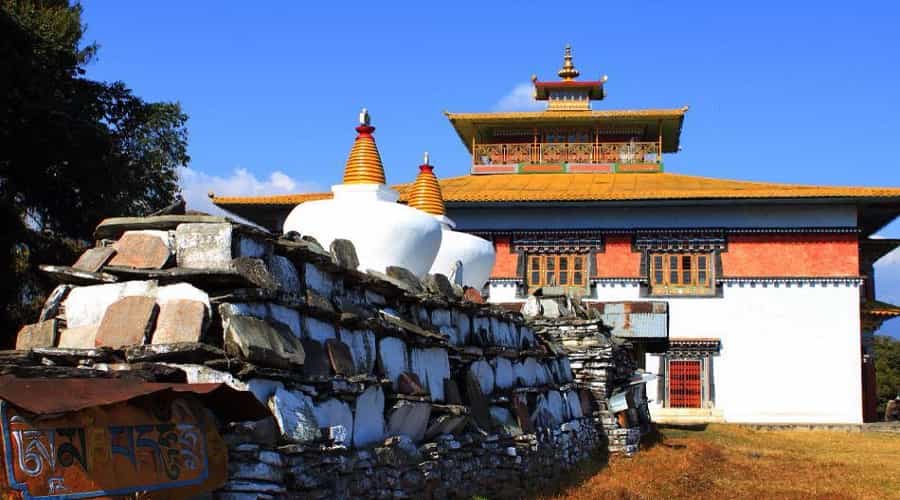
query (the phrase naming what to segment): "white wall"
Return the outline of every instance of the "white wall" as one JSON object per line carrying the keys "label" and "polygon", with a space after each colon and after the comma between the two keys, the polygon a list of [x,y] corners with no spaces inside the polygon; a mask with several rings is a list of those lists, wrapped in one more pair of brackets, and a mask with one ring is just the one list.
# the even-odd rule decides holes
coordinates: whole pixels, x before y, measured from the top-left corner
{"label": "white wall", "polygon": [[[856,284],[777,284],[746,284],[726,283],[722,298],[668,298],[670,310],[670,338],[717,338],[721,340],[721,351],[713,360],[713,381],[715,385],[715,407],[722,410],[727,422],[786,423],[862,423],[860,357],[859,290]],[[597,285],[595,299],[603,301],[640,300],[637,286],[632,284],[601,284]],[[657,372],[658,362],[656,356],[647,356],[647,371]],[[656,384],[649,384],[648,397],[657,399]]]}

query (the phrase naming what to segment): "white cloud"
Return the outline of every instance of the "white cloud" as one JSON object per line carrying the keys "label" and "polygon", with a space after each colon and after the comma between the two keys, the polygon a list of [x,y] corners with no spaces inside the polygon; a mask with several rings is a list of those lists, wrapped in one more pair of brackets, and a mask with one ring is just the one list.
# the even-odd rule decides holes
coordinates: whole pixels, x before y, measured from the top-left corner
{"label": "white cloud", "polygon": [[498,101],[494,107],[494,111],[530,111],[542,109],[545,106],[534,99],[534,86],[530,83],[519,83],[512,90]]}
{"label": "white cloud", "polygon": [[219,196],[241,196],[270,195],[321,191],[322,187],[313,182],[298,181],[281,171],[273,171],[267,179],[260,179],[244,168],[237,167],[226,177],[209,174],[205,172],[190,168],[183,168],[180,173],[180,182],[182,193],[189,209],[220,215],[225,215],[224,211],[213,205],[207,194],[212,192]]}

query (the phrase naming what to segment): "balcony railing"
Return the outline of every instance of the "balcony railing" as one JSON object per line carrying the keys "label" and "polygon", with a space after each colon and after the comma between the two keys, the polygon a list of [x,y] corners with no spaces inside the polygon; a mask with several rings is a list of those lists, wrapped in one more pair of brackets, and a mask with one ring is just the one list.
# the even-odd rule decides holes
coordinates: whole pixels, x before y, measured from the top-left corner
{"label": "balcony railing", "polygon": [[619,142],[617,143],[531,143],[505,144],[499,143],[475,145],[473,163],[479,165],[530,163],[538,164],[545,163],[617,163],[622,164],[645,163],[658,163],[662,160],[658,142]]}

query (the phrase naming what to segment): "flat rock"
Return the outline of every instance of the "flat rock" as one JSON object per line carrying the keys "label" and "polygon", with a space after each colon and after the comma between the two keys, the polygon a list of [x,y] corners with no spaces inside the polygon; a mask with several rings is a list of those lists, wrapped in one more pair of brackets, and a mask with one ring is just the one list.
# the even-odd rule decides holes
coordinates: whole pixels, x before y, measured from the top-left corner
{"label": "flat rock", "polygon": [[341,341],[349,347],[353,361],[355,374],[369,374],[373,373],[376,362],[376,340],[373,332],[366,330],[350,330],[342,328],[339,333]]}
{"label": "flat rock", "polygon": [[207,224],[228,223],[228,219],[223,217],[204,215],[163,215],[161,216],[135,217],[120,217],[104,219],[97,227],[94,232],[94,240],[109,239],[116,239],[124,232],[130,230],[169,230],[176,229],[180,224],[189,223],[203,223]]}
{"label": "flat rock", "polygon": [[328,339],[325,343],[326,350],[332,368],[337,375],[341,375],[346,377],[354,375],[356,371],[351,352],[349,346],[337,339]]}
{"label": "flat rock", "polygon": [[420,442],[424,437],[428,424],[431,413],[431,404],[406,401],[398,401],[390,411],[387,427],[387,434],[391,436],[404,435],[409,437],[414,442]]}
{"label": "flat rock", "polygon": [[202,338],[207,319],[207,305],[200,301],[179,299],[164,302],[160,304],[156,327],[151,340],[153,344],[162,344],[188,342],[199,342]]}
{"label": "flat rock", "polygon": [[58,335],[58,320],[54,319],[48,320],[23,326],[18,332],[15,346],[16,350],[25,350],[35,348],[55,347]]}
{"label": "flat rock", "polygon": [[130,281],[126,282],[73,288],[68,294],[63,304],[65,313],[66,324],[69,328],[100,323],[108,307],[121,298],[128,296],[140,296],[153,297],[156,293],[157,284],[153,281]]}
{"label": "flat rock", "polygon": [[69,327],[61,330],[59,337],[58,347],[70,349],[94,349],[96,346],[96,339],[99,323],[95,324],[73,327]]}
{"label": "flat rock", "polygon": [[513,366],[509,359],[498,357],[491,360],[491,364],[494,370],[494,378],[496,387],[500,389],[511,389],[515,384],[516,378],[513,370]]}
{"label": "flat rock", "polygon": [[404,373],[409,371],[409,358],[406,343],[401,339],[394,337],[386,337],[379,340],[378,345],[380,369],[384,376],[391,380],[394,390],[398,390],[399,377]]}
{"label": "flat rock", "polygon": [[117,251],[112,247],[96,247],[86,250],[72,266],[72,268],[83,271],[92,272],[97,272],[101,270],[103,266],[107,264]]}
{"label": "flat rock", "polygon": [[445,402],[449,405],[462,405],[463,403],[459,387],[455,380],[451,379],[447,379],[444,384],[445,398]]}
{"label": "flat rock", "polygon": [[522,307],[521,311],[522,315],[528,318],[536,317],[542,315],[543,309],[541,305],[541,301],[533,295],[529,295],[526,300]]}
{"label": "flat rock", "polygon": [[139,269],[127,267],[105,266],[104,272],[115,277],[130,280],[154,280],[161,284],[169,284],[188,283],[200,288],[207,289],[255,287],[258,285],[233,268],[223,269],[190,269],[186,268],[152,269]]}
{"label": "flat rock", "polygon": [[282,438],[288,441],[299,443],[312,441],[321,438],[318,422],[315,417],[314,406],[310,397],[299,391],[290,391],[283,389],[278,389],[270,399],[268,405],[274,416],[280,430]]}
{"label": "flat rock", "polygon": [[428,292],[433,294],[438,295],[450,300],[454,300],[458,298],[452,284],[445,275],[439,273],[437,274],[427,274],[422,280],[422,284]]}
{"label": "flat rock", "polygon": [[349,269],[357,269],[360,263],[356,252],[355,247],[351,241],[346,239],[334,239],[330,246],[330,252],[332,257],[332,261],[339,266]]}
{"label": "flat rock", "polygon": [[262,259],[253,257],[239,257],[232,260],[231,264],[237,273],[244,277],[248,281],[254,285],[266,289],[275,290],[281,287],[279,284],[271,275]]}
{"label": "flat rock", "polygon": [[417,396],[428,396],[428,391],[422,385],[418,377],[415,373],[405,372],[398,377],[398,392],[402,394]]}
{"label": "flat rock", "polygon": [[413,348],[411,352],[410,361],[410,368],[419,378],[422,382],[427,387],[432,400],[437,402],[444,401],[444,380],[450,379],[450,368],[448,355],[446,349],[440,348]]}
{"label": "flat rock", "polygon": [[101,272],[91,272],[80,270],[67,266],[40,265],[39,270],[58,283],[76,285],[92,285],[117,282],[118,278],[112,274]]}
{"label": "flat rock", "polygon": [[332,432],[331,435],[336,444],[352,445],[352,434],[354,422],[353,418],[353,414],[348,403],[335,398],[331,398],[315,405],[314,410],[315,416],[320,428],[327,428],[332,429],[336,427],[342,427],[344,432]]}
{"label": "flat rock", "polygon": [[265,320],[250,316],[235,315],[225,318],[224,335],[225,350],[230,354],[242,357],[250,362],[281,369],[289,369],[295,366],[303,366],[305,359],[305,352],[299,339],[286,328],[271,325]]}
{"label": "flat rock", "polygon": [[490,364],[483,360],[479,360],[472,363],[469,368],[468,373],[474,376],[479,382],[481,393],[487,396],[493,392],[495,385],[495,377],[493,369]]}
{"label": "flat rock", "polygon": [[331,375],[331,364],[322,342],[311,339],[303,339],[301,342],[305,352],[305,359],[303,368],[303,372],[306,376],[319,378],[320,377],[327,377]]}
{"label": "flat rock", "polygon": [[410,288],[418,292],[424,291],[421,282],[417,276],[407,269],[399,266],[387,266],[385,270],[386,275],[397,280],[404,282]]}
{"label": "flat rock", "polygon": [[144,344],[152,331],[158,310],[155,298],[143,296],[129,296],[116,301],[107,308],[96,334],[95,345],[115,347],[140,344]]}
{"label": "flat rock", "polygon": [[447,434],[458,434],[463,428],[468,420],[468,416],[446,415],[438,415],[432,422],[426,431],[425,436],[426,439],[430,440],[437,436]]}
{"label": "flat rock", "polygon": [[177,262],[178,268],[213,269],[231,269],[233,252],[232,247],[232,224],[226,223],[186,223],[178,224],[175,233],[175,239]]}
{"label": "flat rock", "polygon": [[126,347],[125,352],[126,361],[134,363],[139,362],[161,362],[187,364],[203,363],[210,360],[226,358],[226,352],[219,348],[208,344],[196,342],[180,342],[178,343],[154,344],[137,345]]}
{"label": "flat rock", "polygon": [[381,442],[384,438],[384,405],[385,401],[383,392],[379,386],[370,386],[356,399],[354,412],[353,445],[358,448]]}
{"label": "flat rock", "polygon": [[527,394],[515,394],[512,399],[511,405],[512,403],[513,414],[519,427],[526,433],[534,433],[535,429],[530,417],[530,415],[527,403]]}
{"label": "flat rock", "polygon": [[469,404],[472,415],[476,422],[482,429],[487,431],[491,429],[492,421],[489,409],[489,401],[481,389],[481,384],[477,377],[471,370],[466,372],[466,391]]}
{"label": "flat rock", "polygon": [[115,254],[109,262],[111,266],[130,267],[144,269],[163,269],[172,259],[174,249],[167,231],[148,231],[126,231],[114,245]]}
{"label": "flat rock", "polygon": [[61,316],[62,310],[62,305],[69,292],[73,287],[70,285],[58,285],[50,294],[46,300],[39,316],[39,321],[44,321]]}
{"label": "flat rock", "polygon": [[516,419],[508,409],[498,406],[491,406],[489,410],[492,418],[493,425],[497,428],[501,429],[511,436],[517,436],[522,434],[523,432]]}
{"label": "flat rock", "polygon": [[272,255],[268,257],[268,270],[274,280],[278,283],[278,287],[286,293],[297,294],[301,292],[302,284],[297,267],[287,258],[280,255]]}

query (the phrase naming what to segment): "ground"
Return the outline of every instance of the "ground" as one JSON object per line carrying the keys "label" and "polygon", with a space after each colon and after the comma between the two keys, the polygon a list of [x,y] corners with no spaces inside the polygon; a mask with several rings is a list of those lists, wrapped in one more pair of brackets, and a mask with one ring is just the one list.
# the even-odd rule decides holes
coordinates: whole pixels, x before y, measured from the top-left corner
{"label": "ground", "polygon": [[900,499],[900,434],[794,430],[790,431],[759,431],[736,426],[711,425],[703,429],[662,428],[658,439],[632,458],[614,458],[607,464],[597,462],[584,466],[575,479],[554,498],[560,499],[639,498],[843,498]]}

